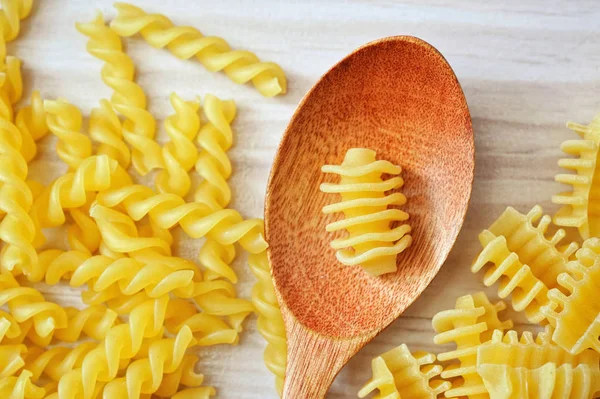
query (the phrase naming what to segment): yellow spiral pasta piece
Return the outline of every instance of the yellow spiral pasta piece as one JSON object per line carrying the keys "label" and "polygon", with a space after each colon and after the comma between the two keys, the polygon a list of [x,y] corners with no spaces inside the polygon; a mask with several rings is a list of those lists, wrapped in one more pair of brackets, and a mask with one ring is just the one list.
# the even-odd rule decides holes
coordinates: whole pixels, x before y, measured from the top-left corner
{"label": "yellow spiral pasta piece", "polygon": [[517,332],[513,330],[505,331],[495,330],[490,340],[477,348],[477,364],[502,364],[514,367],[524,367],[530,369],[535,369],[547,363],[553,363],[559,365],[567,364],[575,366],[582,364],[598,369],[600,362],[600,354],[589,349],[575,355],[569,353],[551,341],[552,330],[548,325],[544,331],[539,333],[535,338],[531,332],[526,331],[519,336]]}
{"label": "yellow spiral pasta piece", "polygon": [[[413,240],[408,234],[411,230],[409,225],[403,224],[392,229],[390,223],[408,220],[408,214],[398,209],[388,209],[388,205],[403,205],[406,201],[406,197],[400,193],[384,194],[388,191],[402,187],[404,181],[398,175],[401,169],[387,161],[376,161],[376,152],[361,148],[349,149],[341,165],[326,165],[322,167],[322,172],[335,174],[341,176],[339,184],[323,183],[320,187],[321,191],[327,193],[340,193],[342,201],[322,208],[325,214],[341,212],[345,214],[345,219],[329,223],[326,228],[330,233],[345,229],[348,233],[348,237],[332,240],[331,247],[337,250],[336,257],[344,265],[360,265],[370,274],[376,276],[397,271],[396,256],[407,248]],[[395,176],[385,181],[380,176],[385,173]],[[352,246],[353,250],[344,249]]]}
{"label": "yellow spiral pasta piece", "polygon": [[456,350],[441,353],[436,357],[442,362],[454,360],[441,374],[442,378],[452,381],[452,388],[445,392],[445,396],[449,398],[456,397],[467,397],[471,399],[487,399],[487,391],[476,371],[477,359],[477,347],[491,337],[492,331],[496,329],[503,330],[511,328],[513,324],[511,320],[501,321],[497,313],[505,309],[505,305],[502,301],[492,305],[486,295],[481,292],[473,295],[468,295],[458,298],[454,309],[440,312],[434,316],[432,321],[433,327],[437,334],[434,338],[434,344],[444,344],[452,342],[456,343]]}
{"label": "yellow spiral pasta piece", "polygon": [[205,377],[201,374],[195,372],[195,367],[199,357],[192,355],[185,355],[176,370],[170,373],[165,374],[159,387],[153,394],[155,396],[168,398],[172,398],[177,392],[180,387],[194,387],[188,389],[198,389],[202,384]]}
{"label": "yellow spiral pasta piece", "polygon": [[87,44],[87,49],[89,53],[105,62],[101,73],[104,83],[114,91],[111,101],[114,109],[126,118],[122,128],[122,134],[125,140],[132,148],[132,163],[139,174],[144,175],[154,168],[159,168],[163,165],[161,148],[154,139],[156,130],[156,123],[152,114],[147,111],[147,100],[142,88],[134,82],[135,69],[131,58],[123,52],[121,40],[117,34],[105,24],[102,14],[98,13],[95,19],[89,23],[77,23],[76,28],[90,39]]}
{"label": "yellow spiral pasta piece", "polygon": [[235,117],[236,113],[235,103],[231,100],[223,101],[212,95],[208,94],[204,97],[203,109],[208,122],[201,128],[197,138],[197,142],[201,149],[194,169],[202,179],[196,190],[195,197],[196,201],[206,203],[214,210],[226,208],[231,200],[231,190],[227,182],[232,172],[231,162],[227,154],[233,143],[233,133],[230,125]]}
{"label": "yellow spiral pasta piece", "polygon": [[64,308],[67,318],[67,322],[65,328],[57,328],[51,333],[45,336],[40,336],[29,319],[21,325],[21,334],[17,339],[7,340],[11,343],[22,343],[25,337],[34,344],[40,347],[48,347],[53,341],[59,341],[73,343],[79,340],[83,334],[94,339],[99,340],[103,339],[106,335],[110,328],[118,322],[117,313],[102,306],[91,306],[81,310],[71,307]]}
{"label": "yellow spiral pasta piece", "polygon": [[186,350],[196,343],[189,328],[185,327],[179,331],[175,338],[166,338],[154,341],[150,345],[147,357],[136,360],[129,365],[127,369],[124,377],[117,378],[106,385],[104,389],[104,393],[105,397],[116,398],[138,398],[142,394],[151,394],[157,391],[163,381],[163,375],[166,373],[172,373],[176,371],[181,364],[184,358]]}
{"label": "yellow spiral pasta piece", "polygon": [[131,160],[130,150],[123,140],[123,129],[122,124],[113,107],[108,100],[100,99],[99,107],[93,108],[90,115],[89,126],[89,134],[92,139],[99,143],[97,154],[101,155],[103,154],[115,159],[125,170],[129,167]]}
{"label": "yellow spiral pasta piece", "polygon": [[17,338],[21,336],[21,329],[19,324],[12,315],[4,311],[0,310],[0,343],[4,342],[5,343],[13,338]]}
{"label": "yellow spiral pasta piece", "polygon": [[[524,215],[509,207],[488,230],[484,230],[478,237],[483,248],[470,269],[475,273],[490,265],[482,280],[487,287],[499,282],[498,294],[502,299],[512,295],[511,304],[516,311],[525,311],[526,316],[530,322],[539,323],[544,322],[546,316],[539,310],[550,303],[547,294],[549,289],[558,287],[557,276],[566,269],[567,262],[578,247],[575,242],[561,249],[557,247],[566,234],[563,230],[559,230],[551,237],[544,236],[551,220],[547,215],[542,217],[542,207],[536,206],[528,214]],[[533,225],[538,220],[537,226]]]}
{"label": "yellow spiral pasta piece", "polygon": [[95,202],[95,195],[92,194],[88,195],[88,201],[81,207],[69,210],[69,214],[73,222],[68,227],[67,232],[67,236],[69,247],[73,250],[91,253],[95,253],[99,248],[101,240],[101,234],[99,229],[94,220],[89,215],[89,210],[94,200]]}
{"label": "yellow spiral pasta piece", "polygon": [[132,185],[118,189],[104,191],[98,195],[97,200],[99,204],[110,208],[122,205],[130,217],[134,220],[140,220],[148,215],[156,224],[162,228],[169,229],[178,224],[192,238],[208,237],[224,245],[239,242],[243,248],[252,253],[259,253],[265,250],[267,245],[262,233],[264,222],[259,219],[244,220],[238,212],[232,209],[225,209],[214,213],[206,204],[194,202],[186,203],[181,197],[170,194],[155,194],[150,188],[140,185]]}
{"label": "yellow spiral pasta piece", "polygon": [[252,301],[258,314],[257,329],[268,343],[264,353],[264,362],[268,369],[275,375],[277,392],[281,395],[283,389],[283,385],[287,360],[287,348],[285,331],[285,327],[275,292],[266,251],[261,253],[249,255],[248,263],[252,272],[258,280],[252,290]]}
{"label": "yellow spiral pasta piece", "polygon": [[198,151],[193,141],[197,134],[200,128],[200,118],[198,112],[200,105],[198,98],[192,101],[184,101],[173,92],[170,97],[170,101],[175,113],[167,118],[164,123],[165,128],[170,140],[162,149],[164,164],[164,169],[158,172],[156,176],[155,182],[157,190],[162,193],[172,193],[182,197],[186,195],[190,188],[191,182],[188,172],[194,165],[198,157]]}
{"label": "yellow spiral pasta piece", "polygon": [[46,136],[49,131],[46,121],[46,112],[44,108],[44,103],[38,91],[34,91],[30,100],[30,104],[20,109],[15,118],[15,124],[20,131],[22,139],[21,152],[28,163],[36,156],[37,152],[36,142]]}
{"label": "yellow spiral pasta piece", "polygon": [[54,101],[48,100],[44,100],[44,108],[47,114],[47,124],[50,131],[58,137],[57,152],[59,157],[72,169],[78,168],[84,159],[89,158],[92,154],[92,144],[90,138],[86,135],[80,132],[83,121],[82,115],[79,109],[62,98]]}
{"label": "yellow spiral pasta piece", "polygon": [[286,78],[282,69],[276,63],[260,61],[256,55],[248,51],[232,50],[226,41],[217,37],[207,37],[193,27],[176,27],[165,15],[155,14],[148,14],[140,8],[129,4],[121,3],[115,3],[118,13],[116,20],[111,21],[111,26],[119,35],[127,37],[140,33],[149,44],[156,48],[162,48],[166,47],[176,56],[181,59],[188,59],[195,56],[207,69],[214,72],[223,70],[227,76],[236,83],[243,84],[251,81],[263,96],[270,97],[285,93],[287,88]]}
{"label": "yellow spiral pasta piece", "polygon": [[542,309],[551,324],[555,329],[553,339],[557,344],[570,353],[577,354],[589,348],[600,353],[600,307],[595,299],[600,283],[600,238],[590,238],[584,242],[583,248],[576,252],[577,260],[568,263],[566,272],[557,277],[559,284],[565,290],[566,294],[558,289],[551,290],[548,294],[552,304]]}
{"label": "yellow spiral pasta piece", "polygon": [[32,381],[35,383],[44,376],[56,382],[63,376],[72,370],[81,367],[84,357],[98,346],[97,342],[90,341],[80,343],[73,348],[69,348],[65,346],[55,346],[51,348],[43,348],[36,346],[29,346],[24,357],[25,369],[32,372]]}
{"label": "yellow spiral pasta piece", "polygon": [[1,256],[1,264],[3,269],[12,271],[14,269],[21,270],[26,273],[31,273],[33,266],[37,261],[37,255],[33,243],[36,233],[36,227],[34,221],[29,214],[33,201],[33,195],[29,186],[26,182],[28,171],[27,163],[20,151],[22,139],[19,129],[15,125],[8,121],[0,119],[0,171],[0,209],[5,215],[0,224],[0,239],[6,243]]}
{"label": "yellow spiral pasta piece", "polygon": [[87,157],[77,169],[58,178],[36,199],[32,209],[32,213],[37,224],[42,228],[62,226],[65,222],[65,210],[79,208],[87,203],[91,192],[99,192],[112,187],[117,187],[130,184],[131,180],[125,171],[119,167],[118,163],[105,155]]}
{"label": "yellow spiral pasta piece", "polygon": [[39,336],[44,337],[51,333],[56,329],[65,328],[67,324],[67,316],[64,310],[56,304],[45,301],[44,297],[36,289],[28,287],[21,287],[12,275],[5,273],[0,273],[0,306],[7,304],[10,311],[16,321],[22,323],[29,319],[33,320],[35,331]]}
{"label": "yellow spiral pasta piece", "polygon": [[22,371],[18,377],[14,376],[0,379],[0,397],[8,399],[41,399],[46,397],[46,390],[33,384],[31,381],[31,373],[27,371]]}
{"label": "yellow spiral pasta piece", "polygon": [[359,390],[358,397],[363,398],[378,388],[379,394],[373,399],[396,399],[407,398],[434,399],[451,387],[450,382],[438,379],[443,367],[434,363],[436,359],[435,355],[423,352],[411,353],[407,346],[403,344],[373,359],[372,364],[372,378]]}
{"label": "yellow spiral pasta piece", "polygon": [[0,11],[0,25],[2,28],[2,37],[4,41],[9,42],[15,39],[18,35],[20,31],[20,21],[28,17],[32,9],[33,4],[33,0],[4,0],[1,2],[2,8]]}
{"label": "yellow spiral pasta piece", "polygon": [[121,362],[125,359],[132,359],[140,350],[144,338],[156,337],[161,334],[168,300],[167,296],[146,301],[136,307],[132,310],[127,324],[123,324],[112,327],[108,332],[105,339],[94,349],[87,354],[82,361],[81,367],[70,371],[59,380],[58,393],[60,398],[91,398],[97,388],[98,382],[107,382],[113,380],[116,376]]}
{"label": "yellow spiral pasta piece", "polygon": [[572,122],[567,122],[567,126],[582,138],[578,140],[568,140],[562,143],[561,148],[566,154],[576,157],[559,159],[558,165],[575,173],[556,175],[555,181],[572,186],[572,191],[560,193],[552,197],[552,203],[564,205],[555,215],[553,219],[556,225],[568,227],[576,227],[584,239],[600,235],[600,194],[597,187],[600,170],[597,166],[597,159],[600,149],[600,114],[597,114],[589,125],[582,125]]}
{"label": "yellow spiral pasta piece", "polygon": [[5,378],[13,375],[17,373],[25,364],[22,355],[27,351],[27,347],[22,344],[11,345],[7,344],[2,344],[0,347],[0,378]]}
{"label": "yellow spiral pasta piece", "polygon": [[235,245],[222,245],[211,239],[207,239],[200,249],[198,257],[200,265],[206,269],[204,273],[204,279],[208,281],[215,280],[219,278],[224,278],[235,284],[238,280],[237,275],[230,265],[233,261],[236,255]]}
{"label": "yellow spiral pasta piece", "polygon": [[165,318],[165,326],[169,332],[174,334],[178,332],[186,325],[191,330],[198,346],[209,346],[221,344],[226,344],[237,345],[239,341],[239,333],[237,329],[232,327],[218,317],[204,312],[199,312],[193,304],[183,299],[172,299],[168,306]]}

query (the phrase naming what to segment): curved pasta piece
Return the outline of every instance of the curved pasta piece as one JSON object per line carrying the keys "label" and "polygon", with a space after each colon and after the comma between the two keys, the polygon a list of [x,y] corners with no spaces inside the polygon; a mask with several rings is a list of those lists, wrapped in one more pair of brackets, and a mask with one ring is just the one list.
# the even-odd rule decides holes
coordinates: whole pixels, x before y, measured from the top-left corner
{"label": "curved pasta piece", "polygon": [[451,387],[451,383],[438,378],[442,370],[442,366],[434,363],[436,359],[435,355],[423,352],[416,352],[412,354],[406,345],[403,344],[373,359],[372,364],[372,378],[361,389],[357,395],[362,399],[378,388],[379,394],[374,399],[414,398],[423,399],[435,399]]}
{"label": "curved pasta piece", "polygon": [[165,326],[168,331],[173,334],[178,333],[185,325],[191,330],[198,346],[209,346],[221,344],[226,344],[237,345],[239,341],[239,331],[235,328],[229,325],[219,317],[203,312],[199,312],[195,306],[188,301],[181,299],[175,299],[170,301],[165,318]]}
{"label": "curved pasta piece", "polygon": [[17,373],[25,364],[22,355],[27,351],[27,347],[22,344],[10,345],[6,344],[2,344],[0,347],[0,379],[4,378],[9,377]]}
{"label": "curved pasta piece", "polygon": [[21,328],[19,324],[10,313],[0,310],[0,343],[19,343],[22,341],[15,342],[11,340],[21,336],[22,334]]}
{"label": "curved pasta piece", "polygon": [[567,122],[567,126],[582,138],[578,140],[567,140],[562,143],[561,148],[566,154],[575,156],[577,158],[565,158],[559,160],[558,165],[570,171],[576,172],[572,174],[557,174],[555,181],[572,186],[572,191],[560,193],[552,197],[552,202],[563,206],[554,216],[553,220],[556,225],[567,227],[576,227],[583,239],[600,235],[600,221],[598,209],[600,205],[600,195],[596,186],[598,182],[598,176],[597,160],[600,148],[600,114],[597,114],[589,125],[582,125],[572,122]]}
{"label": "curved pasta piece", "polygon": [[283,385],[287,360],[287,349],[285,328],[282,316],[275,292],[266,251],[256,254],[250,254],[248,260],[249,266],[257,281],[252,290],[252,301],[258,314],[257,329],[267,342],[267,346],[264,352],[264,361],[266,366],[275,376],[277,392],[281,395],[283,389]]}
{"label": "curved pasta piece", "polygon": [[123,136],[123,126],[112,105],[106,98],[99,101],[99,106],[92,109],[89,121],[89,134],[91,139],[99,143],[96,154],[101,155],[107,155],[116,160],[125,170],[129,167],[131,160],[131,154],[128,146],[125,144]]}
{"label": "curved pasta piece", "polygon": [[[530,322],[543,323],[546,316],[539,310],[550,303],[547,294],[549,289],[558,287],[557,276],[566,269],[569,259],[577,249],[577,244],[573,243],[561,249],[557,247],[566,234],[563,230],[559,230],[551,237],[544,236],[551,220],[547,215],[542,217],[542,207],[536,206],[528,214],[524,215],[509,207],[488,230],[484,230],[478,237],[483,248],[470,269],[475,273],[490,265],[482,280],[487,287],[499,282],[498,294],[502,299],[512,295],[511,304],[516,311],[525,311],[526,316]],[[533,224],[538,221],[537,227]]]}
{"label": "curved pasta piece", "polygon": [[147,100],[142,88],[134,82],[135,68],[133,62],[123,51],[120,37],[111,29],[105,25],[102,14],[98,13],[93,22],[76,24],[77,29],[89,38],[87,49],[93,56],[105,62],[101,72],[102,78],[105,84],[113,89],[111,101],[114,109],[126,118],[122,126],[122,134],[125,140],[132,148],[132,163],[138,173],[145,175],[154,168],[160,168],[163,164],[161,148],[155,140],[156,123],[151,113],[147,111]]}
{"label": "curved pasta piece", "polygon": [[20,131],[22,139],[21,152],[28,163],[37,155],[37,147],[36,142],[46,136],[49,131],[46,121],[46,114],[43,101],[38,91],[33,91],[29,105],[21,108],[17,114],[15,120],[15,124]]}
{"label": "curved pasta piece", "polygon": [[0,397],[10,399],[41,399],[46,397],[46,390],[33,384],[31,381],[31,373],[27,371],[22,371],[18,377],[14,376],[0,379]]}
{"label": "curved pasta piece", "polygon": [[235,245],[222,245],[211,239],[207,239],[200,249],[198,257],[199,263],[205,270],[204,275],[204,279],[208,281],[224,278],[232,283],[237,283],[238,279],[237,275],[230,265],[233,261],[236,255]]}
{"label": "curved pasta piece", "polygon": [[478,366],[478,371],[483,380],[485,385],[489,392],[490,399],[592,399],[600,388],[600,371],[591,369],[588,365],[575,366],[568,364],[558,366],[553,363],[547,363],[538,368],[530,369],[523,367],[513,367],[501,364],[485,364]]}
{"label": "curved pasta piece", "polygon": [[49,377],[52,381],[58,382],[60,378],[72,370],[81,367],[84,357],[99,345],[95,342],[82,342],[73,348],[69,348],[64,346],[55,346],[51,348],[43,348],[36,346],[30,346],[27,350],[24,357],[25,364],[24,368],[32,373],[32,380],[35,384],[42,376]]}
{"label": "curved pasta piece", "polygon": [[199,357],[192,355],[186,355],[175,371],[165,374],[159,388],[152,394],[155,396],[168,398],[172,398],[177,392],[180,387],[188,387],[183,389],[189,389],[189,387],[198,388],[202,385],[204,378],[203,374],[195,372],[195,367]]}
{"label": "curved pasta piece", "polygon": [[173,92],[170,97],[170,101],[175,113],[165,119],[164,126],[170,140],[162,149],[164,164],[164,168],[156,174],[155,183],[157,190],[162,193],[172,193],[184,197],[190,189],[191,181],[188,172],[194,165],[198,157],[198,151],[193,141],[200,128],[200,118],[198,112],[200,105],[198,97],[192,101],[184,101]]}
{"label": "curved pasta piece", "polygon": [[201,387],[197,388],[193,388],[185,389],[181,391],[174,395],[171,399],[208,399],[216,394],[216,390],[212,387]]}
{"label": "curved pasta piece", "polygon": [[192,238],[208,237],[224,245],[228,245],[239,242],[243,248],[252,253],[259,253],[265,250],[267,245],[263,235],[264,223],[261,219],[244,220],[238,212],[232,209],[226,209],[215,212],[205,204],[196,202],[186,203],[181,197],[170,194],[155,194],[150,188],[140,185],[132,185],[118,189],[104,191],[98,195],[97,202],[106,207],[111,208],[122,205],[129,216],[134,220],[140,220],[148,215],[160,228],[169,229],[178,225]]}
{"label": "curved pasta piece", "polygon": [[[360,148],[355,148],[348,150],[341,165],[326,165],[322,167],[322,172],[340,175],[340,184],[324,183],[320,186],[321,191],[327,193],[340,193],[342,201],[322,208],[325,214],[340,212],[344,213],[345,219],[329,223],[326,228],[330,233],[346,229],[348,237],[336,239],[331,242],[331,247],[337,250],[336,257],[344,265],[360,265],[370,274],[376,276],[397,271],[396,256],[407,248],[412,243],[412,237],[408,234],[411,230],[410,225],[404,224],[391,228],[391,223],[407,221],[408,217],[407,213],[398,209],[387,208],[391,205],[403,205],[406,201],[406,196],[397,192],[386,195],[387,191],[402,187],[404,181],[398,175],[401,169],[387,161],[376,161],[376,151]],[[380,176],[385,173],[394,176],[384,181]],[[353,250],[344,249],[352,246]]]}
{"label": "curved pasta piece", "polygon": [[80,111],[77,107],[63,99],[54,100],[44,100],[44,108],[47,114],[47,124],[50,131],[58,138],[57,151],[59,157],[73,170],[79,167],[83,161],[92,155],[92,144],[90,138],[86,135],[80,132],[83,121],[82,115]]}
{"label": "curved pasta piece", "polygon": [[[168,338],[156,340],[150,344],[148,356],[144,358],[136,360],[129,365],[124,375],[126,376],[117,378],[107,384],[104,389],[104,394],[106,397],[125,398],[138,398],[142,394],[150,394],[156,392],[160,387],[165,373],[172,373],[176,371],[183,361],[186,350],[195,344],[192,333],[188,327],[183,327],[178,333],[175,338]],[[59,383],[59,394],[61,392]]]}
{"label": "curved pasta piece", "polygon": [[93,218],[89,217],[89,212],[91,205],[95,199],[95,195],[89,194],[87,203],[81,207],[68,210],[73,222],[67,227],[67,238],[70,248],[76,251],[87,252],[91,254],[96,252],[99,248],[101,241],[101,234],[99,229]]}
{"label": "curved pasta piece", "polygon": [[208,94],[204,97],[203,110],[208,122],[200,130],[197,137],[197,142],[202,151],[199,154],[195,166],[195,170],[202,179],[197,188],[195,194],[196,201],[207,203],[213,210],[222,209],[228,206],[231,200],[231,190],[227,182],[232,172],[231,162],[227,154],[233,143],[233,133],[230,125],[235,117],[236,113],[236,107],[233,100],[221,100],[212,95]]}
{"label": "curved pasta piece", "polygon": [[251,81],[263,96],[270,97],[285,93],[287,88],[286,78],[282,69],[276,63],[260,61],[256,55],[248,51],[232,50],[226,41],[217,37],[207,37],[193,27],[176,27],[166,16],[159,14],[148,14],[140,8],[126,3],[116,3],[117,16],[110,25],[119,35],[127,37],[140,33],[149,44],[156,48],[167,48],[180,59],[188,59],[194,56],[211,72],[222,71],[237,84],[243,84]]}
{"label": "curved pasta piece", "polygon": [[584,242],[583,248],[576,252],[577,260],[568,263],[566,272],[558,276],[558,281],[563,290],[554,289],[549,292],[548,296],[552,304],[542,309],[554,329],[553,339],[557,344],[570,353],[577,354],[589,348],[600,353],[600,306],[596,300],[589,300],[596,297],[600,281],[600,238],[590,238]]}
{"label": "curved pasta piece", "polygon": [[513,324],[511,320],[501,321],[497,313],[505,309],[503,301],[492,305],[484,293],[471,294],[458,298],[454,309],[440,312],[435,315],[432,320],[433,327],[437,334],[434,338],[434,344],[444,344],[452,342],[456,343],[456,350],[440,353],[437,357],[439,361],[453,361],[441,372],[441,378],[452,381],[452,387],[445,392],[445,396],[449,398],[456,397],[467,397],[471,399],[486,399],[486,389],[477,373],[476,367],[477,361],[477,347],[491,337],[490,332],[495,329],[502,330],[511,328]]}
{"label": "curved pasta piece", "polygon": [[46,301],[42,295],[36,289],[28,287],[21,287],[12,275],[7,273],[0,273],[0,306],[7,304],[10,311],[14,318],[19,324],[31,319],[33,322],[36,333],[43,338],[56,329],[67,327],[67,316],[64,309],[53,303]]}
{"label": "curved pasta piece", "polygon": [[141,348],[144,339],[157,337],[161,334],[168,301],[168,297],[163,297],[145,301],[131,311],[128,323],[114,326],[109,330],[104,340],[94,349],[86,354],[82,361],[81,367],[71,370],[60,379],[58,387],[58,394],[61,399],[68,398],[74,399],[81,397],[91,397],[98,387],[98,381],[110,381],[115,378],[122,362],[137,355]]}

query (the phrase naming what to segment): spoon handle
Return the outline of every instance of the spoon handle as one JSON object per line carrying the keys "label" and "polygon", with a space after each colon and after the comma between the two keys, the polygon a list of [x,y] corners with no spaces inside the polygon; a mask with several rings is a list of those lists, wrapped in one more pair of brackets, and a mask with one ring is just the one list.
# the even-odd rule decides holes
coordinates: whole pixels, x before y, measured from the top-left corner
{"label": "spoon handle", "polygon": [[336,338],[320,335],[300,324],[287,309],[282,308],[288,339],[288,358],[282,399],[323,399],[334,379],[341,369],[354,354],[373,338],[374,334],[349,338]]}

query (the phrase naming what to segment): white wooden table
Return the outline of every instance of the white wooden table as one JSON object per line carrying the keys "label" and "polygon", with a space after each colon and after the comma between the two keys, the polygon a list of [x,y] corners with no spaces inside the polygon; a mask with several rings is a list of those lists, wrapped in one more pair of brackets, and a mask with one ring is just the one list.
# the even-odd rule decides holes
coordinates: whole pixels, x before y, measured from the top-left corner
{"label": "white wooden table", "polygon": [[[288,121],[301,97],[330,66],[355,48],[371,40],[390,35],[406,34],[418,36],[430,42],[446,56],[462,83],[472,114],[476,143],[476,177],[471,206],[459,241],[436,279],[413,306],[385,332],[359,353],[342,372],[331,389],[330,398],[352,398],[370,374],[370,358],[403,342],[414,349],[437,350],[432,343],[431,317],[437,312],[453,306],[455,297],[483,289],[479,279],[467,269],[479,248],[476,236],[509,204],[524,212],[537,203],[554,213],[549,196],[565,188],[554,182],[561,141],[576,137],[563,126],[569,118],[587,124],[600,108],[600,6],[597,1],[491,1],[485,2],[437,0],[321,1],[148,0],[136,2],[147,10],[164,13],[180,24],[194,25],[204,33],[225,37],[233,47],[253,50],[262,58],[280,63],[289,77],[289,94],[266,100],[249,86],[237,86],[221,74],[208,73],[199,63],[179,61],[167,52],[155,50],[139,39],[127,40],[127,51],[137,64],[138,81],[150,97],[150,108],[160,122],[171,112],[167,96],[174,91],[186,98],[207,93],[237,100],[239,112],[235,123],[236,143],[231,155],[236,170],[231,180],[235,197],[233,205],[246,216],[261,216],[266,183],[272,157]],[[98,8],[110,19],[115,15],[110,0],[40,0],[30,19],[24,22],[21,37],[9,46],[9,53],[23,58],[26,92],[39,88],[44,98],[65,97],[88,113],[100,98],[108,98],[110,91],[99,79],[101,63],[85,52],[86,39],[75,30],[74,22],[91,20]],[[262,363],[263,341],[252,318],[239,346],[201,350],[201,369],[222,398],[275,398],[273,379]],[[54,140],[45,140],[39,158],[31,165],[32,173],[48,182],[65,170],[54,153]],[[49,297],[62,303],[78,303],[78,293],[63,287],[40,287]],[[240,294],[247,296],[254,281],[241,256],[235,268],[241,277]],[[177,253],[194,260],[200,241],[185,240],[181,233]],[[518,329],[527,328],[523,317],[515,315]],[[495,298],[494,290],[486,291]]]}

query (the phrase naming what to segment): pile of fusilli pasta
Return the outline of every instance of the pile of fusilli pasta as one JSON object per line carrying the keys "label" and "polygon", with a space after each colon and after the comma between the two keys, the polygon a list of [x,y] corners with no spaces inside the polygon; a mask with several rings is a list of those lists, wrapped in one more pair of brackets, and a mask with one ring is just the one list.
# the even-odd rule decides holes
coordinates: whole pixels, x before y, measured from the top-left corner
{"label": "pile of fusilli pasta", "polygon": [[[233,171],[227,153],[233,142],[232,122],[236,113],[235,102],[207,95],[202,99],[185,100],[173,93],[170,98],[174,113],[163,122],[169,140],[164,146],[155,142],[156,120],[148,110],[145,92],[135,81],[135,66],[123,49],[121,37],[139,33],[152,47],[165,47],[181,59],[196,57],[209,71],[222,71],[236,83],[251,82],[264,97],[285,93],[287,80],[278,64],[260,61],[252,52],[232,50],[224,39],[204,36],[192,27],[177,27],[167,18],[127,4],[116,4],[118,14],[109,27],[100,13],[90,22],[77,24],[77,29],[88,38],[87,51],[103,62],[101,78],[112,90],[112,98],[101,100],[91,113],[88,132],[82,132],[83,115],[76,106],[63,99],[45,100],[35,91],[28,104],[15,111],[13,107],[21,99],[23,88],[19,59],[6,54],[6,43],[18,37],[20,21],[30,15],[33,0],[2,0],[0,48],[0,238],[3,244],[0,263],[0,398],[14,398],[208,398],[216,393],[212,387],[202,386],[203,376],[196,372],[197,356],[188,348],[221,344],[237,345],[245,317],[258,312],[258,328],[268,342],[264,360],[275,376],[281,390],[286,360],[284,328],[269,272],[262,219],[246,219],[228,206],[232,195],[227,181]],[[36,157],[36,143],[50,133],[57,137],[57,154],[70,170],[45,187],[28,174],[28,163]],[[79,286],[85,309],[64,308],[47,300],[30,284],[38,282]],[[249,300],[238,298],[235,287],[238,278],[230,265],[236,256],[237,246],[250,253],[249,264],[258,281]],[[198,256],[199,264],[173,255],[171,229],[178,226],[192,238],[206,238]],[[53,249],[43,233],[46,228],[65,228],[70,250]],[[153,188],[137,184],[127,170],[131,166],[140,176],[156,170]],[[202,177],[191,203],[183,199],[192,189],[192,170]]]}

